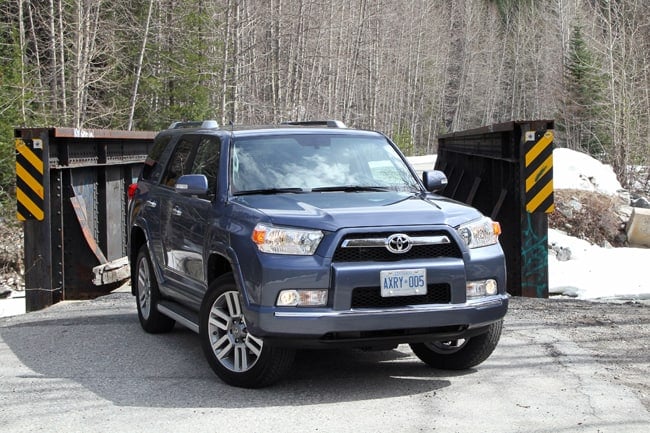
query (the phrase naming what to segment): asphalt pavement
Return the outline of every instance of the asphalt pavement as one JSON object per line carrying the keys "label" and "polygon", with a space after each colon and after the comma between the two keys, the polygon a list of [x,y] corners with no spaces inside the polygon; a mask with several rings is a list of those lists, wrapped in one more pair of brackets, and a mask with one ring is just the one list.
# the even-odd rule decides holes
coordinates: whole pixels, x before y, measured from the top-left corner
{"label": "asphalt pavement", "polygon": [[404,345],[393,351],[367,352],[352,350],[305,351],[298,354],[291,376],[273,387],[257,390],[244,390],[226,386],[212,373],[201,352],[198,336],[179,326],[170,334],[150,335],[140,330],[133,296],[120,292],[89,301],[62,302],[42,311],[0,319],[0,432],[239,432],[650,432],[650,414],[642,398],[650,379],[635,388],[615,376],[619,373],[569,333],[539,323],[513,300],[514,309],[508,314],[501,341],[495,353],[480,367],[461,373],[429,369]]}

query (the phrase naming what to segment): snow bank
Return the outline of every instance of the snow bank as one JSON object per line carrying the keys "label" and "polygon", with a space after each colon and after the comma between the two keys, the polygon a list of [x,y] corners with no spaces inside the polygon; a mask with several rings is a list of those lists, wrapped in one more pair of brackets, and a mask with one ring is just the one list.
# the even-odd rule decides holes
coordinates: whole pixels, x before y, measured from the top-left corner
{"label": "snow bank", "polygon": [[568,236],[557,230],[549,229],[548,234],[549,245],[570,250],[571,254],[569,260],[561,261],[553,254],[549,254],[548,262],[549,270],[549,293],[553,295],[565,295],[575,297],[579,299],[650,299],[650,281],[645,271],[650,261],[650,249],[634,248],[603,248],[591,244],[583,240]]}
{"label": "snow bank", "polygon": [[556,148],[553,153],[553,181],[555,189],[575,189],[598,192],[603,194],[612,195],[616,195],[622,188],[611,166],[602,163],[588,155],[583,153],[564,148]]}

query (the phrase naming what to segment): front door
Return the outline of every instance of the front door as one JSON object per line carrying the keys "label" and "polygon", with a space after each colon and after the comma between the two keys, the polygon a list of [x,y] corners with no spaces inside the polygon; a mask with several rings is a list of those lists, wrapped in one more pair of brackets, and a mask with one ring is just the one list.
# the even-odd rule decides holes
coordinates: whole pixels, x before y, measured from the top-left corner
{"label": "front door", "polygon": [[[200,299],[206,288],[205,262],[204,258],[206,233],[213,215],[213,209],[219,160],[219,143],[217,137],[207,136],[188,136],[182,138],[169,164],[170,170],[169,185],[175,185],[175,181],[183,174],[204,174],[208,181],[208,194],[202,197],[183,195],[177,192],[173,192],[170,199],[163,204],[161,211],[164,215],[161,219],[163,247],[165,251],[167,278],[183,289],[182,297],[190,296],[193,300]],[[174,180],[173,171],[179,174]]]}

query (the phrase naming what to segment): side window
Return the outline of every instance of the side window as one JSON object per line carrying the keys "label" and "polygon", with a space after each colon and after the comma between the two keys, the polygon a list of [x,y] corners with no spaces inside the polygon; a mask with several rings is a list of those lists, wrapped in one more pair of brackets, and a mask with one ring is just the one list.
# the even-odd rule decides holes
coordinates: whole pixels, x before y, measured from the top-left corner
{"label": "side window", "polygon": [[220,141],[215,137],[204,136],[200,140],[191,173],[196,174],[201,174],[205,175],[208,181],[208,191],[210,196],[214,197],[216,190],[220,150]]}
{"label": "side window", "polygon": [[165,135],[161,136],[157,136],[151,149],[144,163],[141,176],[142,179],[155,182],[159,179],[164,167],[161,163],[160,158],[162,157],[163,153],[171,139],[171,135]]}
{"label": "side window", "polygon": [[169,187],[174,187],[178,178],[183,175],[191,173],[191,163],[195,147],[196,140],[192,139],[192,137],[181,137],[174,150],[163,176],[161,183]]}

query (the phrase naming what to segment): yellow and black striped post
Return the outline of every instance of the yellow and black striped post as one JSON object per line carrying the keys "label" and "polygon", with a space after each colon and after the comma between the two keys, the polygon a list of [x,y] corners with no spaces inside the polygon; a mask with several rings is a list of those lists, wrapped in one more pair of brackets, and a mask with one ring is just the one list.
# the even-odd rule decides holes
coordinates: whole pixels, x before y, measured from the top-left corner
{"label": "yellow and black striped post", "polygon": [[542,212],[549,213],[554,212],[553,177],[553,132],[549,130],[541,132],[531,131],[526,132],[525,137],[524,149],[525,153],[524,159],[525,163],[524,175],[525,179],[525,208],[528,213]]}
{"label": "yellow and black striped post", "polygon": [[521,124],[521,151],[520,155],[521,185],[520,189],[522,210],[520,220],[521,242],[519,250],[518,264],[520,268],[521,280],[521,292],[523,296],[543,298],[548,297],[548,214],[554,211],[553,160],[553,151],[554,137],[551,123],[533,121]]}
{"label": "yellow and black striped post", "polygon": [[43,221],[45,215],[44,208],[44,197],[43,176],[44,172],[43,153],[43,143],[41,139],[26,139],[16,138],[15,142],[16,150],[16,184],[17,218],[22,221],[31,220]]}

